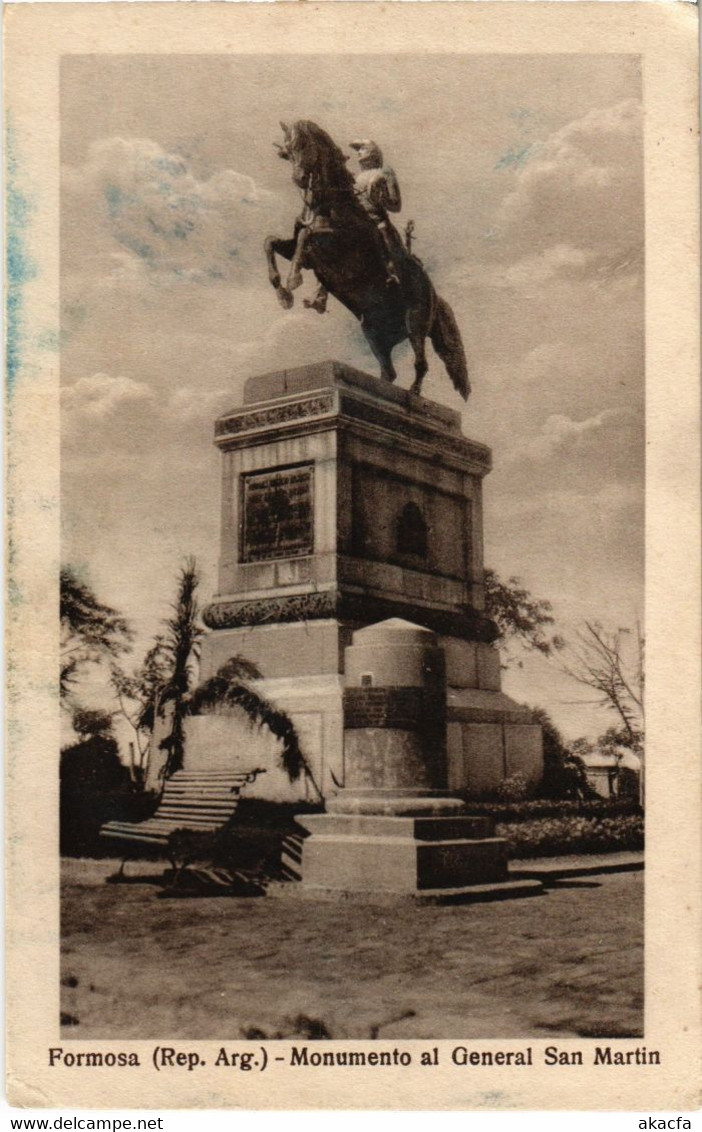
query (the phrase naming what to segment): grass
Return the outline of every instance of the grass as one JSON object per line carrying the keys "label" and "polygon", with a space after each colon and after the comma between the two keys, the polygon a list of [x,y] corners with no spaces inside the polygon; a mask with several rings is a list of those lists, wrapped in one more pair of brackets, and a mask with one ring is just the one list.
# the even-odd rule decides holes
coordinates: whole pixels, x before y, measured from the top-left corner
{"label": "grass", "polygon": [[247,898],[157,899],[157,888],[149,884],[105,885],[104,879],[116,862],[71,860],[64,862],[62,992],[63,1038],[206,1039],[274,1038],[278,1037],[504,1039],[562,1036],[635,1037],[643,1032],[643,881],[641,873],[622,873],[565,881],[536,898],[463,906],[382,905]]}

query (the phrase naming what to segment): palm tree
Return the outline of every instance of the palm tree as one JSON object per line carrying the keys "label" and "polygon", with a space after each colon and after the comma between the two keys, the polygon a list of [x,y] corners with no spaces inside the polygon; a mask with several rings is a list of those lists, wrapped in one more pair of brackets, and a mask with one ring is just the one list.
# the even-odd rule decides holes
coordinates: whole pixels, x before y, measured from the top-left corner
{"label": "palm tree", "polygon": [[189,716],[235,707],[241,708],[254,725],[265,728],[282,743],[281,764],[292,783],[304,772],[322,799],[322,794],[301,748],[293,722],[288,715],[271,704],[253,685],[263,676],[254,663],[239,655],[233,656],[210,678],[191,691],[203,630],[199,622],[199,607],[196,596],[199,577],[195,560],[190,557],[181,570],[176,600],[172,605],[172,615],[165,623],[167,631],[156,643],[152,652],[155,669],[164,668],[167,674],[163,681],[153,685],[153,699],[139,715],[139,726],[153,725],[157,716],[163,718],[168,704],[172,704],[170,730],[159,746],[168,753],[161,775],[164,780],[183,767],[185,748],[185,720]]}
{"label": "palm tree", "polygon": [[262,679],[262,674],[255,664],[240,655],[235,655],[219,668],[216,674],[199,685],[190,696],[187,702],[187,714],[194,715],[230,708],[241,708],[253,724],[267,729],[282,745],[281,764],[291,782],[296,782],[304,771],[321,799],[322,794],[301,748],[295,727],[287,713],[276,708],[254,687],[253,682]]}
{"label": "palm tree", "polygon": [[188,710],[187,701],[194,673],[193,668],[199,657],[199,644],[204,631],[199,623],[199,607],[196,596],[199,579],[195,558],[187,559],[180,572],[177,596],[171,607],[173,615],[165,620],[166,630],[161,646],[169,671],[168,679],[160,689],[156,713],[163,716],[163,710],[168,703],[172,704],[170,732],[159,746],[168,752],[162,776],[168,778],[183,766],[185,741],[184,722]]}

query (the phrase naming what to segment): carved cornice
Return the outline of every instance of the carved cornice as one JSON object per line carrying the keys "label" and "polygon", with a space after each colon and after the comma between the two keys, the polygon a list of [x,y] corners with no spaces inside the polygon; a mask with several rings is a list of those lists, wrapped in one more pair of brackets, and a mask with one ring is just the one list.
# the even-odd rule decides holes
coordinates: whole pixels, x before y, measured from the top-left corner
{"label": "carved cornice", "polygon": [[390,600],[335,590],[284,596],[275,596],[246,601],[214,601],[203,610],[203,621],[211,629],[222,629],[301,622],[330,618],[366,625],[392,617],[398,616],[443,634],[489,643],[497,639],[499,633],[494,623],[477,611],[465,606],[450,610],[434,609],[414,604],[410,601]]}
{"label": "carved cornice", "polygon": [[337,592],[322,591],[311,593],[233,602],[214,602],[204,608],[202,615],[205,624],[210,628],[219,629],[293,622],[335,617],[337,613],[338,597]]}
{"label": "carved cornice", "polygon": [[240,411],[217,420],[215,426],[215,437],[219,439],[226,436],[234,436],[244,432],[273,427],[311,417],[315,417],[331,412],[334,407],[334,397],[331,393],[293,402],[288,402],[252,411]]}
{"label": "carved cornice", "polygon": [[401,433],[403,439],[417,440],[435,449],[477,464],[485,471],[489,471],[491,467],[491,452],[489,448],[468,440],[460,434],[453,433],[444,427],[438,427],[424,417],[403,411],[393,411],[393,407],[379,407],[352,396],[342,396],[341,408],[344,415],[372,425],[376,425],[394,433]]}
{"label": "carved cornice", "polygon": [[215,424],[215,442],[219,445],[247,443],[250,434],[273,432],[277,429],[297,426],[306,421],[310,422],[309,428],[326,417],[333,416],[335,427],[357,421],[371,428],[375,426],[393,434],[405,444],[415,441],[455,459],[472,464],[484,474],[491,469],[491,453],[489,448],[466,439],[450,425],[429,419],[423,413],[414,413],[404,406],[386,403],[381,406],[346,390],[342,392],[340,404],[337,409],[334,391],[330,390],[292,401],[272,403],[264,407],[238,410],[217,420]]}

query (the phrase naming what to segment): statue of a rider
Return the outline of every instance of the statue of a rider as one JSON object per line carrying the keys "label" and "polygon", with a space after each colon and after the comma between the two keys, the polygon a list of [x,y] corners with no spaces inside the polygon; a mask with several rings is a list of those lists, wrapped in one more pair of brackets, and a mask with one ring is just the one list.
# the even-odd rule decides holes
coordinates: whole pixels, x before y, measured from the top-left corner
{"label": "statue of a rider", "polygon": [[[387,283],[400,284],[399,260],[403,250],[400,238],[388,214],[401,211],[401,193],[397,177],[393,169],[384,164],[382,152],[376,142],[369,139],[350,142],[351,148],[357,151],[361,170],[355,177],[355,190],[358,201],[375,224],[381,237],[387,272]],[[312,300],[304,300],[304,306],[324,314],[327,304],[327,290],[320,284]],[[299,266],[305,241],[304,237],[298,240],[295,269],[290,273],[296,286],[299,275]],[[303,218],[303,226],[309,232],[315,230],[313,217]]]}
{"label": "statue of a rider", "polygon": [[387,214],[401,212],[401,195],[398,181],[394,171],[383,163],[383,155],[378,145],[372,140],[350,142],[351,148],[357,150],[361,172],[356,175],[355,182],[356,195],[359,202],[378,228],[382,238],[388,272],[388,282],[400,283],[396,257],[399,243],[399,237]]}

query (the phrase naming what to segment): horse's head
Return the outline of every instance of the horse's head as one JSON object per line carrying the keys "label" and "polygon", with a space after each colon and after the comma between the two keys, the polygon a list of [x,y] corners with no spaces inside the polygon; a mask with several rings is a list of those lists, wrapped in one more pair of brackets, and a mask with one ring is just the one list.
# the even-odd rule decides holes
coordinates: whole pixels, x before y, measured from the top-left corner
{"label": "horse's head", "polygon": [[347,158],[327,133],[313,122],[306,120],[299,120],[290,125],[281,122],[285,144],[277,146],[280,157],[291,162],[293,182],[301,188],[306,190],[313,180],[320,189],[333,188],[346,188],[351,190],[353,186],[353,179],[346,167]]}

